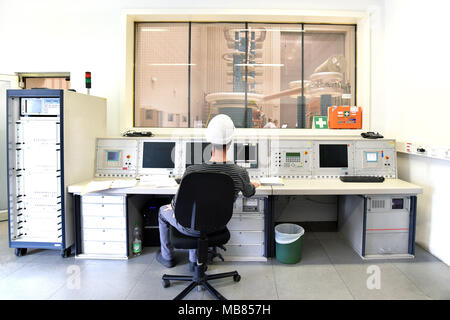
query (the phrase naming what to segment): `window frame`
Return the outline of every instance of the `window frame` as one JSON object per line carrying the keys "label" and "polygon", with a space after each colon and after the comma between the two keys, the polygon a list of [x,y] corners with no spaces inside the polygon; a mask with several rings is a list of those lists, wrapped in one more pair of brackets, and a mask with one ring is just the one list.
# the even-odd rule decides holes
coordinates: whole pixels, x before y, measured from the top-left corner
{"label": "window frame", "polygon": [[[247,128],[237,129],[237,134],[250,134],[270,136],[275,135],[291,136],[308,135],[328,135],[338,133],[342,135],[357,135],[364,131],[370,130],[371,99],[370,94],[371,64],[370,51],[371,47],[370,30],[370,16],[368,12],[348,11],[335,11],[319,10],[313,11],[291,10],[280,10],[276,11],[265,9],[256,10],[236,9],[227,10],[209,9],[194,9],[182,10],[162,9],[160,10],[123,10],[122,14],[123,24],[122,32],[125,51],[124,58],[124,65],[120,97],[120,131],[134,127],[134,88],[135,22],[199,22],[212,23],[223,22],[233,23],[245,21],[249,23],[313,24],[356,25],[355,64],[355,94],[357,98],[357,104],[364,107],[363,128],[360,130],[334,130],[330,129],[318,130],[308,129],[298,130],[297,128],[287,129],[260,130],[259,128]],[[204,129],[196,128],[181,128],[137,127],[141,129],[146,128],[157,134],[185,134],[189,132],[194,135],[203,133]]]}

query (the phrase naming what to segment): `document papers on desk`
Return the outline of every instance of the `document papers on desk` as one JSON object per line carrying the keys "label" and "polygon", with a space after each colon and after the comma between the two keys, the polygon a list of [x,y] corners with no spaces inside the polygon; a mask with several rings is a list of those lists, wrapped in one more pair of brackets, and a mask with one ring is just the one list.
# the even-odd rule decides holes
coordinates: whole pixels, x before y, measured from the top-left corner
{"label": "document papers on desk", "polygon": [[174,178],[169,177],[166,175],[151,175],[149,176],[141,176],[139,185],[141,186],[145,186],[162,187],[160,188],[167,187],[177,187],[178,185]]}
{"label": "document papers on desk", "polygon": [[269,185],[280,186],[284,185],[284,183],[282,179],[277,177],[268,177],[264,178],[259,178],[261,185]]}
{"label": "document papers on desk", "polygon": [[110,188],[128,188],[135,187],[137,184],[137,180],[135,179],[127,179],[125,180],[113,180],[111,185]]}
{"label": "document papers on desk", "polygon": [[82,195],[93,192],[101,191],[114,188],[128,188],[136,186],[137,182],[135,179],[119,179],[115,180],[97,180],[91,181],[87,184],[84,187],[81,194]]}

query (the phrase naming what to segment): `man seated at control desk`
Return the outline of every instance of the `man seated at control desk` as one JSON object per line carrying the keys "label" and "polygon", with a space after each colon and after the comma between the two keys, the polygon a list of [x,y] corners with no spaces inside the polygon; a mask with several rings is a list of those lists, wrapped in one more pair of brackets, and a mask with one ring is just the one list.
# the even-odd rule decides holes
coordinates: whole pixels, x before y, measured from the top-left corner
{"label": "man seated at control desk", "polygon": [[[232,139],[234,131],[234,124],[229,116],[221,114],[216,116],[210,121],[206,131],[206,140],[212,144],[212,156],[208,163],[205,163],[189,166],[186,170],[183,176],[193,172],[209,172],[224,173],[229,175],[233,179],[235,192],[235,201],[240,190],[246,198],[255,195],[255,189],[260,184],[256,182],[250,182],[249,176],[247,170],[233,163],[227,163],[226,153],[232,143]],[[198,231],[186,228],[178,224],[175,218],[174,211],[177,195],[172,199],[172,203],[161,207],[159,211],[159,225],[161,249],[157,254],[157,261],[170,269],[176,265],[173,246],[170,242],[169,232],[170,224],[180,232],[189,236],[200,236]],[[189,266],[191,271],[193,270],[196,262],[196,250],[192,248],[189,252]],[[211,180],[212,188],[214,182]]]}

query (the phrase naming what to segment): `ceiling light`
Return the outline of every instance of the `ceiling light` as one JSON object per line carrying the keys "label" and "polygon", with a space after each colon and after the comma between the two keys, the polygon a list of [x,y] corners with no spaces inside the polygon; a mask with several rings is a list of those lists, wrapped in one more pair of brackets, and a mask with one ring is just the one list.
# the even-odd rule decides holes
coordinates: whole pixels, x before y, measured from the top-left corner
{"label": "ceiling light", "polygon": [[148,65],[155,66],[194,66],[197,64],[181,63],[152,63]]}
{"label": "ceiling light", "polygon": [[235,66],[256,66],[260,67],[258,66],[269,67],[282,67],[285,65],[283,64],[235,64]]}
{"label": "ceiling light", "polygon": [[158,28],[143,28],[139,31],[148,32],[163,32],[168,31],[168,29]]}

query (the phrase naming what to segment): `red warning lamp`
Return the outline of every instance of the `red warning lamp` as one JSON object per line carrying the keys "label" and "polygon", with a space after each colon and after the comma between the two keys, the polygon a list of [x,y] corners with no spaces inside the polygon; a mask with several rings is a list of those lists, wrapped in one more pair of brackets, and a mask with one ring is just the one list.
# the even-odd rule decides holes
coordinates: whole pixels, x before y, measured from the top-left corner
{"label": "red warning lamp", "polygon": [[90,89],[91,87],[91,72],[85,72],[85,84],[87,89]]}

